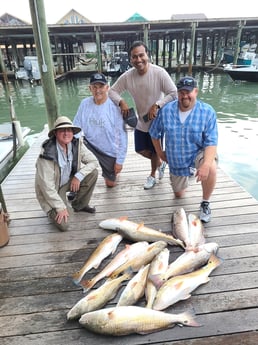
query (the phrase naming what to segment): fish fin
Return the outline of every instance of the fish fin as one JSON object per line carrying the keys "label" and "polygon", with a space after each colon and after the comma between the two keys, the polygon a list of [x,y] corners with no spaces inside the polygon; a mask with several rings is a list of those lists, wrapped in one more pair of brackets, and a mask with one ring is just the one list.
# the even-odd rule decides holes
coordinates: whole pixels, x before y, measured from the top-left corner
{"label": "fish fin", "polygon": [[93,300],[94,300],[98,297],[97,296],[94,292],[94,294],[89,294],[87,295],[87,299],[88,301]]}
{"label": "fish fin", "polygon": [[182,286],[183,285],[183,281],[182,280],[180,281],[175,284],[175,289],[179,290]]}
{"label": "fish fin", "polygon": [[191,294],[187,294],[183,299],[182,297],[182,300],[186,300],[190,298],[191,296]]}
{"label": "fish fin", "polygon": [[219,265],[225,260],[217,256],[213,253],[212,253],[209,259],[208,264],[209,265],[213,266],[215,268],[219,266]]}
{"label": "fish fin", "polygon": [[112,320],[114,318],[114,314],[113,316],[115,309],[114,307],[114,309],[107,313],[108,318]]}
{"label": "fish fin", "polygon": [[99,267],[101,262],[96,263],[93,267],[94,269],[98,269],[98,267]]}
{"label": "fish fin", "polygon": [[144,222],[142,222],[138,224],[136,231],[140,230],[143,226],[144,228]]}
{"label": "fish fin", "polygon": [[193,251],[195,253],[199,252],[200,250],[198,246],[193,246],[190,244],[186,246],[185,251]]}
{"label": "fish fin", "polygon": [[122,216],[118,218],[120,222],[121,221],[128,220],[128,216]]}

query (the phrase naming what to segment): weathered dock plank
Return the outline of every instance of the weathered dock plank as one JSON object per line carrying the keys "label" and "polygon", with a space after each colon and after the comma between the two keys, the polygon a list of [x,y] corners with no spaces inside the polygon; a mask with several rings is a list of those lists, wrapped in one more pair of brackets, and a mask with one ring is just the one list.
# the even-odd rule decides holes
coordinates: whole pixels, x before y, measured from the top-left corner
{"label": "weathered dock plank", "polygon": [[[40,145],[45,136],[44,132],[18,164],[2,185],[7,207],[11,217],[10,229],[10,240],[7,246],[0,248],[0,341],[2,345],[42,345],[48,344],[77,345],[89,343],[98,345],[108,342],[115,345],[157,344],[164,345],[212,345],[254,345],[258,343],[258,202],[219,168],[217,185],[212,198],[212,221],[205,225],[205,235],[207,242],[216,242],[219,246],[218,254],[224,261],[211,275],[209,282],[196,289],[190,298],[166,309],[169,313],[195,309],[196,319],[202,326],[197,328],[185,327],[178,327],[146,335],[135,335],[119,337],[106,337],[90,333],[79,325],[78,321],[66,321],[66,315],[70,308],[84,295],[82,289],[72,282],[72,274],[81,268],[87,258],[101,240],[112,231],[99,229],[99,222],[105,218],[124,216],[135,222],[143,222],[147,225],[167,232],[171,232],[171,216],[177,207],[184,207],[187,212],[197,213],[201,196],[200,186],[193,179],[190,188],[183,199],[173,199],[167,171],[164,178],[153,190],[144,191],[143,184],[149,172],[149,162],[136,155],[133,151],[132,133],[129,132],[130,145],[126,162],[117,188],[107,190],[100,176],[91,202],[98,208],[96,214],[75,214],[70,231],[63,233],[59,232],[49,221],[40,208],[35,197],[34,188],[35,161],[39,152]],[[170,246],[170,262],[182,253],[182,248]],[[91,270],[85,277],[91,277],[112,259],[106,258],[97,271]],[[108,305],[115,305],[122,290],[122,286],[117,296]],[[117,251],[123,248],[127,240],[122,240]],[[140,304],[146,303],[141,299]]]}

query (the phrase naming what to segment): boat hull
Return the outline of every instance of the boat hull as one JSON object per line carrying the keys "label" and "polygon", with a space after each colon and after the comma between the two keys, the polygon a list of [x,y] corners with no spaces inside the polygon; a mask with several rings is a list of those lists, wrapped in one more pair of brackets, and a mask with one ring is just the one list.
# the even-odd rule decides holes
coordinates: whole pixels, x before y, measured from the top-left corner
{"label": "boat hull", "polygon": [[226,70],[224,69],[225,72],[235,81],[239,80],[239,81],[258,82],[258,70],[246,70],[240,69],[242,70],[235,68],[237,69],[231,69]]}

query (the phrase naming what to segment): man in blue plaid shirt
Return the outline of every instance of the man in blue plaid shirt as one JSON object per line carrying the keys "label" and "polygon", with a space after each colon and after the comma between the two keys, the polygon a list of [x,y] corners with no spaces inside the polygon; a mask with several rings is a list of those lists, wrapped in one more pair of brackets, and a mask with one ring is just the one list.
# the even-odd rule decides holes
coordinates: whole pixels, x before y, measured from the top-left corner
{"label": "man in blue plaid shirt", "polygon": [[[170,174],[170,180],[175,197],[179,198],[183,196],[189,182],[189,177],[194,174],[197,182],[201,182],[203,194],[203,199],[200,205],[200,219],[204,222],[209,222],[211,217],[210,202],[210,198],[216,184],[217,152],[218,137],[217,118],[215,110],[208,104],[197,99],[198,91],[197,83],[194,78],[186,76],[180,79],[177,85],[178,93],[178,99],[170,102],[160,109],[158,115],[153,122],[149,131],[151,137],[156,151],[160,158],[168,163]],[[165,136],[165,151],[162,151],[161,140],[163,133]]]}

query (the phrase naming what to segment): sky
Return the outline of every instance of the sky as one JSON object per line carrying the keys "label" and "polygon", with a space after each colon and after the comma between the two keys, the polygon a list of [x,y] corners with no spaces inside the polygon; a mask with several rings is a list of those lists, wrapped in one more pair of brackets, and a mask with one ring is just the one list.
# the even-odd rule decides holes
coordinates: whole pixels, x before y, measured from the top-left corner
{"label": "sky", "polygon": [[[134,13],[138,13],[148,20],[169,20],[173,14],[186,14],[203,13],[209,18],[231,18],[258,17],[258,9],[257,0],[248,0],[248,6],[240,6],[230,1],[218,0],[212,2],[205,0],[189,0],[183,1],[159,0],[155,2],[148,0],[43,0],[45,9],[46,20],[47,24],[54,24],[70,11],[72,8],[94,23],[117,22],[123,22],[130,18]],[[29,0],[1,0],[0,11],[0,16],[6,12],[20,19],[32,23],[29,4]]]}

